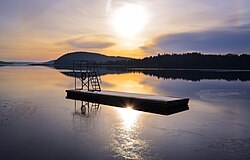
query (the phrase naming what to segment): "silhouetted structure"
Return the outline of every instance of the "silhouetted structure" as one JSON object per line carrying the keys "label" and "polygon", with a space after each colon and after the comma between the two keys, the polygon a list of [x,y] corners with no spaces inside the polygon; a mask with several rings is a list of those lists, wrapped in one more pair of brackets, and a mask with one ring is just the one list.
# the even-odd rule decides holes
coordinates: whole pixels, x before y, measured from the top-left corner
{"label": "silhouetted structure", "polygon": [[[101,91],[101,85],[100,87],[101,80],[98,69],[96,65],[96,62],[94,61],[80,60],[79,62],[78,60],[73,62],[73,71],[75,79],[75,89],[79,89],[81,90],[85,88],[83,87],[87,87],[84,89],[87,89],[89,91]],[[81,82],[81,88],[77,88],[77,80],[78,78]]]}
{"label": "silhouetted structure", "polygon": [[183,111],[189,109],[188,105],[189,99],[187,98],[180,98],[172,97],[158,96],[142,94],[131,93],[121,92],[106,91],[98,92],[92,92],[81,90],[66,90],[67,94],[67,99],[79,100],[86,101],[94,103],[98,103],[113,106],[121,107],[125,107],[132,106],[133,108],[134,109],[142,111],[167,115]]}
{"label": "silhouetted structure", "polygon": [[[85,97],[87,98],[83,101],[78,99],[76,99],[74,104],[75,110],[74,114],[80,114],[88,117],[90,114],[91,113],[96,114],[97,112],[100,108],[101,107],[100,104],[106,104],[106,106],[108,102],[108,105],[119,107],[123,107],[124,108],[128,106],[124,105],[120,105],[116,103],[113,103],[103,99],[104,100],[91,98]],[[179,107],[153,106],[155,107],[149,106],[139,105],[135,105],[134,104],[133,109],[146,112],[164,115],[169,115],[184,111],[189,110],[189,108],[187,105],[177,106]],[[77,111],[77,101],[80,102],[80,113],[78,112]],[[74,101],[74,97],[69,99],[73,99]]]}
{"label": "silhouetted structure", "polygon": [[78,102],[80,102],[80,114],[79,111],[77,111],[78,106],[77,106],[77,100],[76,99],[74,105],[75,109],[74,113],[75,115],[79,114],[84,115],[88,117],[90,114],[91,113],[96,114],[97,112],[100,108],[100,104],[98,103],[94,103],[86,101],[79,101]]}

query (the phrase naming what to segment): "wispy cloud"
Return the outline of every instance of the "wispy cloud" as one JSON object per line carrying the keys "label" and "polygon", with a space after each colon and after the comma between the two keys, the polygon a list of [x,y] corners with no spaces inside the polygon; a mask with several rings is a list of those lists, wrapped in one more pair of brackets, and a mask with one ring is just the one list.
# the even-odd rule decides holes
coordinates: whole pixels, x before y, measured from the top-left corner
{"label": "wispy cloud", "polygon": [[110,11],[109,10],[111,6],[112,0],[107,0],[106,9],[106,11]]}
{"label": "wispy cloud", "polygon": [[189,32],[174,34],[160,36],[153,41],[153,44],[147,46],[141,47],[146,51],[156,51],[175,52],[200,51],[206,53],[226,53],[230,52],[235,53],[250,53],[250,25],[245,25],[243,26],[237,27],[221,28],[202,31],[196,32]]}
{"label": "wispy cloud", "polygon": [[[169,0],[155,0],[153,1],[145,0],[77,0],[73,1],[65,0],[0,0],[0,59],[7,59],[11,60],[29,56],[43,58],[38,61],[59,56],[60,52],[67,52],[77,49],[83,49],[96,51],[111,55],[116,55],[142,57],[146,54],[144,51],[151,55],[161,52],[171,52],[197,50],[208,52],[232,52],[236,51],[248,52],[248,40],[249,33],[247,29],[250,27],[245,25],[245,29],[237,27],[226,28],[229,26],[242,26],[245,24],[250,24],[250,12],[249,8],[250,4],[250,0],[229,0],[225,1],[211,0],[187,0],[183,1]],[[147,14],[147,24],[143,27],[138,36],[131,37],[126,39],[120,35],[121,33],[114,31],[114,14],[126,4],[134,4],[139,5],[144,8]],[[147,43],[146,45],[140,48],[143,43]]]}
{"label": "wispy cloud", "polygon": [[107,35],[88,35],[86,36],[82,36],[75,38],[69,39],[62,42],[57,43],[57,45],[65,45],[73,49],[102,49],[110,47],[116,44],[112,42],[111,43],[110,37]]}

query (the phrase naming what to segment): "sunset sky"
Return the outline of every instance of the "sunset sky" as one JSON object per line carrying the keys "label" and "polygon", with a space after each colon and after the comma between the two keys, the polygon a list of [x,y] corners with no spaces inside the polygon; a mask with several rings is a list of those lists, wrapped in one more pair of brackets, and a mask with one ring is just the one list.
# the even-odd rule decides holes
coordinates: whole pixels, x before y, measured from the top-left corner
{"label": "sunset sky", "polygon": [[170,53],[174,52],[179,53],[191,51],[199,51],[205,53],[250,53],[250,0],[185,0],[181,1],[171,0],[0,0],[0,60],[7,61],[45,61],[55,59],[68,52],[77,51],[90,51],[102,53],[108,55],[124,56],[137,58],[165,52]]}

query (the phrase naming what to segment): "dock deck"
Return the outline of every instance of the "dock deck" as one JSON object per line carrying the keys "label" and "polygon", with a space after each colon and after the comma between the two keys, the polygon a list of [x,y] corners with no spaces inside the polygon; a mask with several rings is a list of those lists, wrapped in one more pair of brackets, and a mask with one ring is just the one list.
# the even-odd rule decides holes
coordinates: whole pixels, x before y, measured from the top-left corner
{"label": "dock deck", "polygon": [[67,99],[70,99],[86,101],[108,105],[114,106],[123,107],[133,106],[134,109],[141,110],[155,110],[157,111],[168,110],[172,108],[179,109],[183,110],[183,108],[188,109],[188,105],[189,99],[187,98],[170,97],[155,95],[150,95],[134,93],[119,92],[111,91],[104,91],[98,92],[98,91],[76,90],[66,90],[67,94]]}

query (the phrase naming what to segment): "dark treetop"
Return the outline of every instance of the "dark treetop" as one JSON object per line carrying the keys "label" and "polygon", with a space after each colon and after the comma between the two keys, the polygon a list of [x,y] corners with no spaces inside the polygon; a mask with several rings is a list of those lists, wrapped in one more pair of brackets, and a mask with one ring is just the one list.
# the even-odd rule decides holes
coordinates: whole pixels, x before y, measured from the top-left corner
{"label": "dark treetop", "polygon": [[250,69],[250,55],[243,54],[241,55],[228,54],[226,55],[206,55],[199,53],[187,53],[183,54],[162,54],[164,55],[159,54],[155,56],[146,57],[142,59],[135,59],[119,61],[109,62],[104,63],[107,65],[118,65],[136,68],[134,67],[143,68],[165,68],[186,69]]}

